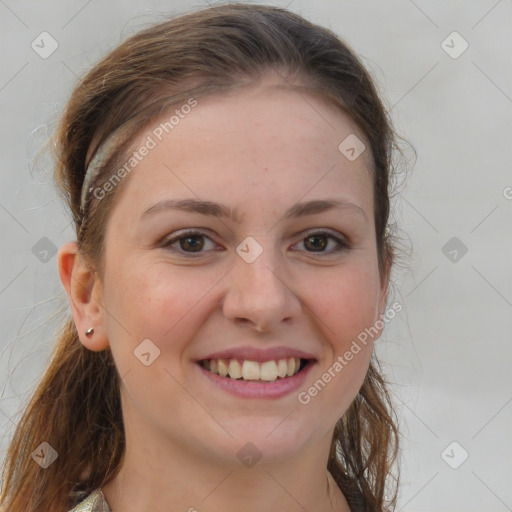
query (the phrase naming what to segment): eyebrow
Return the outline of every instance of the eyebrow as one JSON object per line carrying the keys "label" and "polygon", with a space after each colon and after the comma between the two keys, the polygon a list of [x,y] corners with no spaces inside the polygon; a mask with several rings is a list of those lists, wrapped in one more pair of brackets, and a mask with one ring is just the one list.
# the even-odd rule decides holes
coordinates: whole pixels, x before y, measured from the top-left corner
{"label": "eyebrow", "polygon": [[[151,206],[142,213],[141,219],[145,218],[150,215],[167,210],[176,210],[188,213],[195,213],[230,219],[237,223],[241,222],[243,217],[237,207],[233,208],[211,201],[200,200],[191,198],[189,199],[174,200],[168,199],[162,200]],[[288,219],[323,213],[336,208],[358,213],[368,222],[367,216],[364,210],[359,206],[346,200],[334,199],[326,199],[324,200],[314,200],[295,204],[286,211],[282,219]]]}

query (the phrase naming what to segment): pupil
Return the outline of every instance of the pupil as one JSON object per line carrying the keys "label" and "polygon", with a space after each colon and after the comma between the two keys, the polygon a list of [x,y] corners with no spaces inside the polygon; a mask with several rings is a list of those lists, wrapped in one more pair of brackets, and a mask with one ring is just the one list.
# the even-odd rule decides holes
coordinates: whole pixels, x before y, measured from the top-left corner
{"label": "pupil", "polygon": [[195,236],[189,236],[180,240],[180,245],[183,250],[188,250],[197,251],[202,249],[203,245],[203,241],[198,239],[201,237]]}
{"label": "pupil", "polygon": [[[326,245],[326,237],[323,235],[315,235],[306,238],[306,241],[316,240],[317,242],[313,242],[313,244],[311,244],[313,249],[316,250],[321,249],[319,250],[325,249]],[[319,239],[321,243],[318,243]],[[308,246],[307,242],[305,245]]]}

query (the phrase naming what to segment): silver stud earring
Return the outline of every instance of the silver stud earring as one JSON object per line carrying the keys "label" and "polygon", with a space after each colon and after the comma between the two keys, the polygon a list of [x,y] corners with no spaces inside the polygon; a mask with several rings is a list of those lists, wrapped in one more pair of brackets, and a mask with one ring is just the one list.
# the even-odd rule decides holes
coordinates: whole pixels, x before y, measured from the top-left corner
{"label": "silver stud earring", "polygon": [[90,328],[85,331],[85,335],[88,337],[91,337],[94,333],[94,328],[90,327],[92,328]]}

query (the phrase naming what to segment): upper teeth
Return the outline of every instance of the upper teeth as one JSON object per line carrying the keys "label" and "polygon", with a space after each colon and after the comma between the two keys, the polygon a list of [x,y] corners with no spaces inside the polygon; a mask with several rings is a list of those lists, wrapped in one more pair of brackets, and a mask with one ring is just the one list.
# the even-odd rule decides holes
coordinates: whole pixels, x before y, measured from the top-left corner
{"label": "upper teeth", "polygon": [[221,376],[236,379],[242,378],[246,380],[253,380],[274,381],[279,377],[283,378],[292,376],[298,372],[300,367],[300,358],[285,358],[287,359],[272,360],[261,363],[249,360],[243,360],[242,364],[236,359],[218,359],[206,360],[202,361],[202,366],[211,372]]}

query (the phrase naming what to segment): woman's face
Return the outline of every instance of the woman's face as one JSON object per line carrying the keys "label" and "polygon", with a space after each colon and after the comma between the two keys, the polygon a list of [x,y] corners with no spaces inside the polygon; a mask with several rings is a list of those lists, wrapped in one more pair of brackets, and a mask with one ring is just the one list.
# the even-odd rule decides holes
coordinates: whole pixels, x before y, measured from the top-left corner
{"label": "woman's face", "polygon": [[[312,97],[266,83],[232,93],[199,98],[195,107],[181,109],[166,130],[161,128],[173,113],[165,115],[141,135],[135,147],[152,146],[132,171],[109,218],[105,239],[105,261],[101,295],[105,313],[105,328],[120,376],[125,422],[150,442],[164,443],[217,463],[238,464],[242,447],[267,461],[283,459],[329,444],[335,424],[354,399],[364,379],[372,351],[371,339],[356,352],[353,343],[360,333],[374,324],[385,305],[385,290],[381,286],[377,260],[369,150],[355,159],[349,142],[361,131],[339,111]],[[201,361],[214,359],[212,370],[237,373],[237,359],[247,381],[212,374]],[[308,365],[294,377],[277,377],[287,371],[294,372],[290,358],[308,359]],[[328,207],[314,201],[339,202]],[[350,135],[348,148],[339,144]],[[180,210],[172,205],[188,200]]]}

